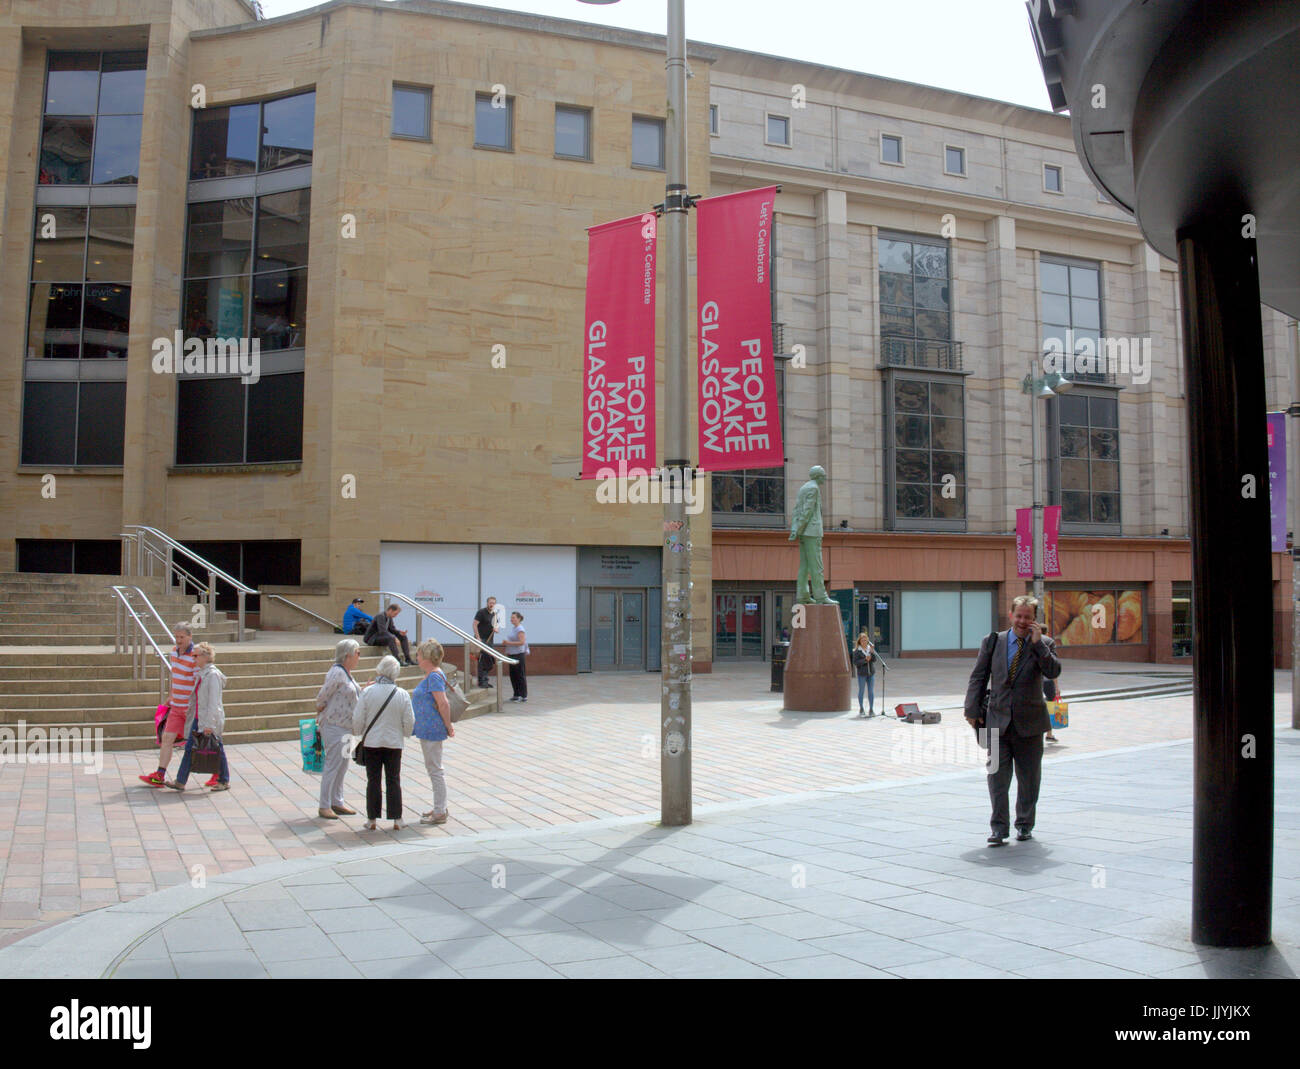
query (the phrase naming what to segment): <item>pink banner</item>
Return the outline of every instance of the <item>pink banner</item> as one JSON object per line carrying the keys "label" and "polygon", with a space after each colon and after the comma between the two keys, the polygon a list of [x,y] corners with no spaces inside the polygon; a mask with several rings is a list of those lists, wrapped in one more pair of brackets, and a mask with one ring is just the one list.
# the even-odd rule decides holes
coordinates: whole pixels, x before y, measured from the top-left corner
{"label": "pink banner", "polygon": [[772,213],[776,191],[775,186],[707,199],[697,202],[699,374],[699,468],[712,472],[783,466],[784,456],[775,383],[772,334],[770,272]]}
{"label": "pink banner", "polygon": [[1045,506],[1043,522],[1044,528],[1044,577],[1058,577],[1062,574],[1059,565],[1058,541],[1060,525],[1061,506]]}
{"label": "pink banner", "polygon": [[1021,577],[1032,577],[1033,510],[1029,508],[1016,509],[1016,543],[1017,575]]}
{"label": "pink banner", "polygon": [[591,478],[647,474],[655,464],[655,342],[656,216],[644,214],[590,228],[584,344],[583,444],[581,478]]}

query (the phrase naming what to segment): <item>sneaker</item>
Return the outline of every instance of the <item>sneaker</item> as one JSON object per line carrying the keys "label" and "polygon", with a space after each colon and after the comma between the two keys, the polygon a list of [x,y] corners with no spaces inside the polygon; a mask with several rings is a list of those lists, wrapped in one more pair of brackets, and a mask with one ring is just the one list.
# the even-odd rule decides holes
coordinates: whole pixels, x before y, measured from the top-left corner
{"label": "sneaker", "polygon": [[184,785],[174,780],[169,780],[164,781],[164,786],[171,789],[183,792],[186,788]]}
{"label": "sneaker", "polygon": [[211,789],[213,792],[226,791],[230,789],[230,782],[218,782],[217,784],[213,785]]}
{"label": "sneaker", "polygon": [[431,811],[421,816],[420,821],[421,825],[441,825],[446,823],[448,819],[448,812],[436,813]]}
{"label": "sneaker", "polygon": [[522,703],[526,703],[529,699],[526,697],[522,697],[518,700]]}
{"label": "sneaker", "polygon": [[219,782],[218,774],[213,774],[204,785],[207,788],[214,788]]}
{"label": "sneaker", "polygon": [[377,825],[375,820],[371,820],[367,819],[363,824],[363,830],[376,830]]}
{"label": "sneaker", "polygon": [[159,788],[165,786],[165,777],[160,773],[156,771],[147,775],[140,775],[138,778],[146,784],[152,787]]}

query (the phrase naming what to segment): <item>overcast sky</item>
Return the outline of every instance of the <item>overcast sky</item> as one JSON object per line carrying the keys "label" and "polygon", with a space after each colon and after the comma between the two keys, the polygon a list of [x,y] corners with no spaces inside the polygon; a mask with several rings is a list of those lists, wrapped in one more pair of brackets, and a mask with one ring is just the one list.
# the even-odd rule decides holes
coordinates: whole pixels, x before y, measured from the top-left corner
{"label": "overcast sky", "polygon": [[[1046,110],[1050,108],[1022,0],[686,0],[686,28],[689,39],[814,62],[944,88]],[[512,10],[663,34],[666,28],[666,0],[627,0],[599,7],[573,0],[479,0],[478,6]],[[318,6],[320,0],[260,0],[268,19]]]}

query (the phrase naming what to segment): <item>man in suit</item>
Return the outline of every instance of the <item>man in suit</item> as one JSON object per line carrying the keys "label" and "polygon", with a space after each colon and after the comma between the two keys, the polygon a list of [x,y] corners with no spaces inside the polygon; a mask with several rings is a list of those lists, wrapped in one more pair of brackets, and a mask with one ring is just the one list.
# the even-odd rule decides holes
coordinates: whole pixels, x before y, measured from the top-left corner
{"label": "man in suit", "polygon": [[400,649],[402,665],[410,666],[416,663],[410,657],[409,644],[406,632],[395,628],[395,619],[401,609],[400,605],[393,603],[383,612],[374,616],[367,628],[363,641],[366,645],[387,647],[393,657],[397,659]]}
{"label": "man in suit", "polygon": [[[1043,681],[1057,678],[1062,670],[1051,639],[1044,635],[1035,619],[1036,599],[1027,595],[1013,599],[1010,629],[984,641],[969,681],[964,710],[966,718],[974,727],[986,727],[989,756],[988,786],[992,805],[991,833],[987,841],[990,847],[1003,846],[1009,833],[1008,797],[1013,765],[1017,782],[1016,817],[1017,841],[1031,840],[1041,779],[1043,736],[1051,727],[1043,695]],[[991,684],[986,719],[981,710],[983,692]]]}

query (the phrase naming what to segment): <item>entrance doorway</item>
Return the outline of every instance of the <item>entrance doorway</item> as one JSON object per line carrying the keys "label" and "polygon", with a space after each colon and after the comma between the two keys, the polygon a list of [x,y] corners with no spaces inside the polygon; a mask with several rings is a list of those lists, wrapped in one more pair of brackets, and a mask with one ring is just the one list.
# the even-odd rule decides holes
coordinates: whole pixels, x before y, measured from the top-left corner
{"label": "entrance doorway", "polygon": [[612,589],[596,588],[592,593],[592,669],[598,671],[644,671],[646,664],[645,642],[646,636],[645,611],[646,596],[644,590]]}
{"label": "entrance doorway", "polygon": [[893,656],[892,642],[893,612],[895,601],[893,592],[869,592],[859,594],[858,605],[858,632],[865,630],[881,654]]}
{"label": "entrance doorway", "polygon": [[764,593],[756,591],[715,593],[715,611],[714,659],[718,660],[763,659],[763,621]]}

